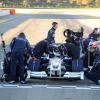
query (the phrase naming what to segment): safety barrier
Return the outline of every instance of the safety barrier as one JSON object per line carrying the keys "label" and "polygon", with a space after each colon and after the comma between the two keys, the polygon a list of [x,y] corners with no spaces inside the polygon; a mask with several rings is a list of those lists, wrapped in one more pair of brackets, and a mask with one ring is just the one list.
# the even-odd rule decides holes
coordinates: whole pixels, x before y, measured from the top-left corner
{"label": "safety barrier", "polygon": [[14,15],[15,13],[16,15],[16,9],[10,9],[10,14]]}
{"label": "safety barrier", "polygon": [[49,9],[19,9],[15,8],[17,9],[12,8],[8,8],[8,9],[3,8],[1,9],[0,10],[0,16],[8,15],[9,14],[13,15],[17,13],[20,14],[30,14],[42,12],[44,13],[45,12],[54,12],[55,14],[55,10],[56,12],[59,11],[63,12],[63,14],[67,14],[78,15],[86,15],[91,16],[100,17],[100,12],[99,14],[100,9],[75,9],[73,13],[73,9],[61,9],[57,10],[58,9],[51,9],[53,10]]}
{"label": "safety barrier", "polygon": [[0,16],[3,16],[11,14],[12,15],[16,14],[16,9],[0,9]]}
{"label": "safety barrier", "polygon": [[0,16],[1,16],[9,15],[9,13],[10,15],[9,10],[5,9],[0,9]]}

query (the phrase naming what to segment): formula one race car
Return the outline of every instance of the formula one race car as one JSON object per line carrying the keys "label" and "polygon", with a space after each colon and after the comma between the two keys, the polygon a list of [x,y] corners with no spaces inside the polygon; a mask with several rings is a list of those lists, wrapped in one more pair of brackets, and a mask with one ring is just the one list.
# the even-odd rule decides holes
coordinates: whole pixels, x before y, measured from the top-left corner
{"label": "formula one race car", "polygon": [[42,57],[41,58],[41,59],[35,61],[31,60],[30,59],[29,63],[28,78],[34,79],[35,78],[62,78],[67,79],[69,78],[74,79],[72,78],[76,79],[80,79],[83,80],[84,78],[83,66],[80,64],[82,64],[82,60],[81,59],[77,60],[72,60],[72,58],[71,58],[66,55],[64,55],[62,56],[60,51],[59,48],[61,46],[57,45],[54,45],[53,47],[53,51],[52,55],[46,55]]}

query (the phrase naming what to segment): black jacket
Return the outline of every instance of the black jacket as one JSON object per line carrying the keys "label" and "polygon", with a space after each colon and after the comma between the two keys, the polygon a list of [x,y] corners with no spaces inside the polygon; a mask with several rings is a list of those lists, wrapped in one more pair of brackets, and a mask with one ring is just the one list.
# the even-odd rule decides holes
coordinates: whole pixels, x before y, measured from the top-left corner
{"label": "black jacket", "polygon": [[96,34],[92,33],[90,34],[89,35],[89,39],[93,39],[91,40],[97,41],[100,36],[100,34]]}
{"label": "black jacket", "polygon": [[48,32],[48,34],[47,39],[51,40],[51,43],[55,43],[55,31],[57,31],[53,28],[51,28]]}
{"label": "black jacket", "polygon": [[67,35],[66,43],[67,42],[68,43],[72,43],[78,46],[80,46],[80,38],[84,37],[83,36],[83,33],[81,32],[75,32],[71,31],[71,35]]}
{"label": "black jacket", "polygon": [[49,52],[49,44],[48,40],[44,39],[46,40],[43,40],[36,44],[36,45],[33,50],[33,56],[39,59],[44,53],[48,54]]}
{"label": "black jacket", "polygon": [[31,55],[31,47],[28,41],[25,37],[26,36],[19,36],[15,38],[14,38],[10,44],[11,52],[16,53],[16,52],[19,53],[24,54],[26,51],[30,53]]}
{"label": "black jacket", "polygon": [[80,48],[74,44],[72,43],[64,43],[66,44],[61,44],[59,48],[60,51],[62,56],[67,55],[67,56],[72,58],[73,59],[78,59],[80,56]]}

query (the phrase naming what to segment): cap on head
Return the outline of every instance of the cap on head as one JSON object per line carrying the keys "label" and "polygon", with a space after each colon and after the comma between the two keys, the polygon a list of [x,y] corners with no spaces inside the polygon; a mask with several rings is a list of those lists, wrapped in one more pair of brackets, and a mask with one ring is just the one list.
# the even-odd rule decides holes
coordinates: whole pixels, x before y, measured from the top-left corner
{"label": "cap on head", "polygon": [[18,37],[19,36],[25,37],[25,35],[23,32],[19,33]]}
{"label": "cap on head", "polygon": [[26,35],[22,32],[20,33],[18,34],[20,35]]}
{"label": "cap on head", "polygon": [[94,30],[98,30],[97,26],[95,29],[94,27]]}

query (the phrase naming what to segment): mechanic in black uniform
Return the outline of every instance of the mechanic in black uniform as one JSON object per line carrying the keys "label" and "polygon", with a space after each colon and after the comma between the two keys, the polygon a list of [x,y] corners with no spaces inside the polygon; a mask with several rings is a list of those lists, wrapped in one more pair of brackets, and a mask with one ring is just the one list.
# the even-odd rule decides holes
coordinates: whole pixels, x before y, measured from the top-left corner
{"label": "mechanic in black uniform", "polygon": [[52,44],[53,42],[54,37],[52,36],[50,37],[49,35],[49,37],[41,41],[36,44],[33,50],[33,55],[34,59],[40,59],[44,53],[49,54],[51,42]]}
{"label": "mechanic in black uniform", "polygon": [[65,42],[66,40],[65,46],[68,50],[69,52],[69,56],[70,54],[72,58],[75,59],[79,57],[80,55],[80,46],[79,48],[80,42],[79,37],[71,30],[70,29],[66,29],[64,32],[64,35],[66,38]]}

